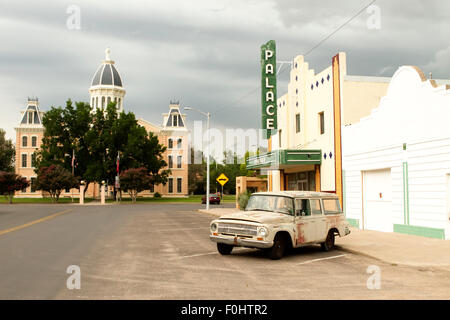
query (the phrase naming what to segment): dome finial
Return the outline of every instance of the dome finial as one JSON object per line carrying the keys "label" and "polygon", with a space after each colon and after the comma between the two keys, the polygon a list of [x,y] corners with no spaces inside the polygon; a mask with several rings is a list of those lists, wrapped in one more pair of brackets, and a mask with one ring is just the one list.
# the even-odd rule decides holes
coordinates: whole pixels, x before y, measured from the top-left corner
{"label": "dome finial", "polygon": [[108,46],[105,51],[105,60],[107,61],[111,60],[110,55],[110,49]]}

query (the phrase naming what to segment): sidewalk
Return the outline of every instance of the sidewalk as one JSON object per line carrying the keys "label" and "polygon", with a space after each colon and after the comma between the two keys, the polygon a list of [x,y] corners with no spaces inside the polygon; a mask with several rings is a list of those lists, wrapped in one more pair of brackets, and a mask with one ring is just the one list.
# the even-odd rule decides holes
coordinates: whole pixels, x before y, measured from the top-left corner
{"label": "sidewalk", "polygon": [[[450,267],[450,240],[442,240],[410,235],[396,233],[361,230],[351,227],[351,234],[345,237],[336,237],[336,246],[341,250],[370,257],[390,264],[427,267]],[[235,208],[216,208],[208,210],[200,209],[199,212],[210,214],[216,216],[233,213],[239,210]]]}

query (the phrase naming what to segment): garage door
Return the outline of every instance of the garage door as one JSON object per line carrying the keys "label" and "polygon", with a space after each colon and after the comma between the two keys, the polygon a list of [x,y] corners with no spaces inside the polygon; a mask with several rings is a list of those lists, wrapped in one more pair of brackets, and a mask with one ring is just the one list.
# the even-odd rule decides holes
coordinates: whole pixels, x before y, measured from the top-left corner
{"label": "garage door", "polygon": [[364,206],[363,209],[364,229],[380,231],[393,232],[392,215],[392,190],[391,169],[385,169],[381,170],[367,171],[363,172],[363,202]]}

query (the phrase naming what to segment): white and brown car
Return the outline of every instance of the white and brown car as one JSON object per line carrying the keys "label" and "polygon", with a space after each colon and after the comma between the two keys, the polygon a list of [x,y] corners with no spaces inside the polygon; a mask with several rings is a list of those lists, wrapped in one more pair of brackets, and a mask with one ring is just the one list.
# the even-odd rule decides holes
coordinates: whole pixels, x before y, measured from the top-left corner
{"label": "white and brown car", "polygon": [[321,244],[323,250],[328,251],[334,249],[335,235],[342,237],[350,233],[349,226],[341,209],[338,197],[334,194],[320,192],[298,191],[283,191],[279,192],[260,192],[252,194],[244,211],[222,216],[218,219],[212,221],[210,225],[210,239],[217,244],[217,248],[220,254],[225,255],[230,254],[234,246],[266,249],[271,259],[280,259],[288,247],[298,247],[315,244]]}

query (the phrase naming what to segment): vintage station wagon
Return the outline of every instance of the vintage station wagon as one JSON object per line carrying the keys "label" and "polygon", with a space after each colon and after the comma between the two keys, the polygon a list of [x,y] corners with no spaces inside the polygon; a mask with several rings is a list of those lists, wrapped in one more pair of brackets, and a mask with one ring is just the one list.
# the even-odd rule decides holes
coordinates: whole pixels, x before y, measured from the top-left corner
{"label": "vintage station wagon", "polygon": [[338,197],[330,193],[303,191],[282,191],[280,192],[260,192],[252,194],[244,211],[222,216],[218,219],[212,221],[210,225],[210,239],[217,244],[217,248],[220,254],[225,255],[230,254],[235,246],[266,249],[271,259],[281,259],[287,247],[298,247],[315,244],[321,244],[323,250],[328,251],[334,249],[335,235],[342,237],[350,233],[349,226],[341,209]]}

